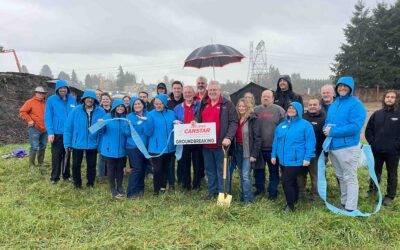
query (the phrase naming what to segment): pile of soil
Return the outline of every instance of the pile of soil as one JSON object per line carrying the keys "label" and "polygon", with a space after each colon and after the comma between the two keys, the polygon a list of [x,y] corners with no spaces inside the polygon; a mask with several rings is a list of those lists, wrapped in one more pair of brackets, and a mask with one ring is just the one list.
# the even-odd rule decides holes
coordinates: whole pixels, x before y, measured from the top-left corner
{"label": "pile of soil", "polygon": [[47,81],[51,80],[51,78],[42,76],[25,73],[4,72],[0,72],[0,145],[20,143],[28,143],[28,131],[26,123],[19,117],[19,110],[24,102],[32,97],[34,89],[38,86],[42,86],[49,91],[49,95],[54,91],[50,89],[49,90]]}

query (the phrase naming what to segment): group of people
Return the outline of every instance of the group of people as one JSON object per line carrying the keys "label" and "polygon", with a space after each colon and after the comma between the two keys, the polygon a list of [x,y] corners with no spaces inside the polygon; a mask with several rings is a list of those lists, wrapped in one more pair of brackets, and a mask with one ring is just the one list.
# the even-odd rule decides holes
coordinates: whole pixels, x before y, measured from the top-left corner
{"label": "group of people", "polygon": [[[21,106],[20,115],[28,123],[30,143],[29,166],[34,169],[37,164],[42,171],[46,141],[51,143],[52,166],[51,181],[54,185],[62,178],[73,183],[76,189],[82,188],[81,165],[85,154],[87,170],[87,187],[94,187],[96,175],[101,182],[107,177],[111,195],[116,198],[136,198],[143,195],[145,188],[145,177],[148,172],[153,173],[153,194],[158,195],[175,188],[176,181],[185,190],[200,190],[202,180],[207,177],[207,200],[215,199],[223,190],[223,147],[228,148],[232,159],[228,171],[230,178],[236,168],[240,177],[241,201],[246,204],[253,202],[255,197],[267,193],[268,200],[276,200],[278,196],[278,185],[282,182],[286,203],[284,211],[289,212],[294,211],[296,202],[306,196],[307,175],[311,176],[311,201],[317,198],[317,164],[326,138],[330,138],[327,148],[340,186],[342,207],[350,212],[357,209],[359,188],[357,176],[357,170],[361,153],[360,136],[366,117],[366,110],[362,102],[354,95],[355,84],[353,77],[345,76],[338,79],[336,86],[326,85],[321,88],[322,99],[311,97],[304,108],[302,97],[294,92],[290,77],[284,75],[278,79],[276,91],[266,90],[261,93],[261,105],[255,106],[254,94],[247,92],[235,105],[222,95],[220,83],[201,77],[196,79],[196,89],[179,81],[172,82],[172,92],[167,96],[167,86],[163,83],[157,84],[157,95],[150,101],[147,92],[140,92],[137,97],[126,96],[122,99],[113,99],[106,92],[98,96],[94,90],[85,90],[78,103],[71,94],[67,82],[63,80],[56,81],[55,94],[46,99],[46,91],[41,87],[36,87],[34,97]],[[387,206],[395,198],[397,186],[397,169],[400,152],[400,114],[397,108],[397,92],[392,90],[385,93],[382,109],[375,112],[369,119],[365,135],[375,155],[375,169],[380,181],[383,163],[385,163],[388,171],[388,187],[384,202]],[[204,145],[184,145],[181,157],[178,161],[175,157],[176,147],[172,141],[174,124],[189,124],[213,121],[216,126],[216,143]],[[126,193],[123,187],[123,175],[128,160],[130,168]],[[141,145],[137,145],[137,134],[151,157],[147,157]],[[88,129],[95,124],[100,124],[101,128],[92,133]],[[69,156],[72,152],[72,180],[69,163]],[[369,196],[377,191],[371,182]],[[268,170],[268,187],[266,188],[266,165]]]}

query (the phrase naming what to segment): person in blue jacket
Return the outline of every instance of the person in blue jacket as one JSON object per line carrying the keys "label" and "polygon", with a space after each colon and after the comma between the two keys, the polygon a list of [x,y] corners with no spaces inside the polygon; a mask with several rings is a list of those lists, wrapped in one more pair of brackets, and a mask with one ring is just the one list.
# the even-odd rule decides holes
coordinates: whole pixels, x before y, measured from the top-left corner
{"label": "person in blue jacket", "polygon": [[72,150],[72,174],[75,188],[82,188],[81,169],[81,165],[84,153],[86,156],[87,174],[86,172],[87,180],[87,186],[93,188],[96,174],[96,169],[97,149],[99,141],[98,134],[94,135],[90,135],[88,128],[95,123],[105,115],[105,111],[100,107],[94,90],[85,90],[85,91],[81,99],[82,104],[73,109],[69,115],[64,130],[64,146],[66,150]]}
{"label": "person in blue jacket", "polygon": [[[45,125],[48,135],[48,140],[52,145],[51,151],[52,155],[52,162],[51,181],[54,185],[59,181],[61,172],[61,167],[65,160],[66,152],[64,149],[63,140],[64,125],[68,117],[68,115],[77,104],[76,102],[76,98],[71,95],[70,92],[67,81],[63,80],[57,80],[55,84],[55,94],[51,96],[47,99],[45,110],[45,118],[44,116]],[[62,175],[64,180],[70,181],[70,171],[69,158]]]}
{"label": "person in blue jacket", "polygon": [[103,128],[96,132],[101,136],[100,154],[106,162],[110,191],[113,198],[122,198],[126,196],[122,185],[123,181],[125,157],[126,157],[126,142],[127,138],[130,134],[128,123],[123,120],[106,121],[115,118],[126,118],[126,109],[122,99],[115,99],[112,103],[111,112],[106,114],[99,122],[105,122],[106,124]]}
{"label": "person in blue jacket", "polygon": [[171,134],[175,120],[176,120],[174,111],[167,109],[168,96],[165,94],[157,94],[154,99],[154,105],[155,109],[148,113],[148,122],[145,129],[147,137],[149,136],[148,152],[152,155],[158,156],[151,159],[151,162],[153,166],[154,176],[153,174],[154,195],[158,195],[160,192],[164,193],[166,189],[166,179],[167,181],[168,168],[171,164],[172,156],[176,150],[173,141],[173,133]]}
{"label": "person in blue jacket", "polygon": [[272,147],[271,158],[272,165],[275,165],[278,161],[283,171],[283,187],[287,203],[283,210],[286,212],[293,212],[299,195],[299,190],[297,180],[298,175],[302,174],[310,164],[311,159],[315,156],[315,151],[316,141],[314,131],[311,123],[302,118],[303,108],[301,104],[297,102],[292,102],[287,109],[286,117],[276,128]]}
{"label": "person in blue jacket", "polygon": [[[144,184],[145,177],[145,173],[147,165],[147,160],[134,141],[130,135],[127,140],[126,149],[127,154],[129,158],[130,166],[132,170],[128,180],[127,195],[128,198],[136,198],[142,196],[144,192],[145,182]],[[131,113],[128,114],[127,118],[143,142],[143,144],[147,147],[148,142],[148,138],[145,132],[145,124],[147,121],[145,106],[145,102],[137,97],[132,97],[130,101],[130,105]]]}
{"label": "person in blue jacket", "polygon": [[324,132],[326,136],[331,138],[331,142],[329,146],[329,153],[336,175],[339,180],[341,193],[341,205],[348,211],[356,210],[358,205],[358,196],[359,188],[357,174],[358,163],[361,154],[360,139],[360,133],[366,118],[366,110],[363,104],[357,97],[353,96],[355,89],[355,84],[354,79],[350,76],[343,76],[338,79],[335,90],[337,96],[329,108],[325,125]]}

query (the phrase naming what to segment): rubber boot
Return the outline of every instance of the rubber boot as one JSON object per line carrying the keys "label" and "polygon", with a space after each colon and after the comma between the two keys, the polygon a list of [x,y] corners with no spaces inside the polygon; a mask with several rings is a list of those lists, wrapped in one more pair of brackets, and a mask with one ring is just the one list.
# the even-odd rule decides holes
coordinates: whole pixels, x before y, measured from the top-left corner
{"label": "rubber boot", "polygon": [[45,149],[41,149],[43,150],[39,150],[37,156],[38,163],[39,169],[41,174],[45,174],[43,173],[45,172],[44,165]]}
{"label": "rubber boot", "polygon": [[31,150],[29,156],[29,167],[33,172],[35,168],[35,161],[37,153],[37,151],[35,150]]}

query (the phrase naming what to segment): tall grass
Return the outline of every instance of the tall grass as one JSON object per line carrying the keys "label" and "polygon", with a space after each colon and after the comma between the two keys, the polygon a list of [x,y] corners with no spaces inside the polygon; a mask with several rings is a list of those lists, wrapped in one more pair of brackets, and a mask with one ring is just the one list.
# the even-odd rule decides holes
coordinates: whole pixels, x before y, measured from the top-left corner
{"label": "tall grass", "polygon": [[[60,249],[75,248],[236,248],[348,248],[400,248],[400,223],[399,202],[395,202],[392,206],[382,208],[381,212],[368,218],[352,218],[335,215],[329,212],[320,201],[312,203],[307,201],[299,202],[297,211],[291,214],[284,214],[282,210],[284,203],[282,189],[278,201],[272,202],[263,197],[250,205],[242,205],[239,201],[239,187],[236,174],[233,189],[234,202],[230,208],[217,207],[216,202],[203,200],[206,191],[187,193],[179,190],[157,197],[153,197],[151,181],[147,179],[145,197],[133,200],[113,200],[109,194],[107,184],[96,184],[94,189],[75,190],[70,183],[61,181],[56,185],[50,184],[50,166],[47,164],[47,173],[43,176],[37,172],[31,173],[27,166],[27,158],[0,160],[0,248],[56,248]],[[371,212],[375,201],[361,197],[367,190],[367,169],[360,169],[360,208]],[[330,167],[327,175],[330,182],[329,196],[331,201],[338,203],[338,190]],[[1,155],[10,151],[17,145],[11,145],[0,148]],[[46,163],[50,162],[49,149],[46,153]]]}

